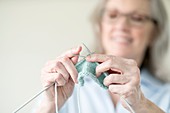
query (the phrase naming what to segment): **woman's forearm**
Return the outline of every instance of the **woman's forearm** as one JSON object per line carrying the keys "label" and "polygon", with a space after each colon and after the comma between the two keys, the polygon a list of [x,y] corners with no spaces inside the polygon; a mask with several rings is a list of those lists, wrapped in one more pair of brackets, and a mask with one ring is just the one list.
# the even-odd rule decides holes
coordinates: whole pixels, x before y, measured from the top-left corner
{"label": "woman's forearm", "polygon": [[138,109],[135,110],[135,113],[165,113],[165,112],[152,102],[149,100],[147,99],[143,102],[142,103],[138,108]]}
{"label": "woman's forearm", "polygon": [[[55,113],[56,111],[55,99],[51,100],[47,99],[49,98],[44,97],[42,100],[35,113]],[[59,97],[58,98],[58,104],[57,102],[58,106],[58,110],[61,110],[59,109],[63,106],[67,99],[66,100],[62,99]]]}
{"label": "woman's forearm", "polygon": [[36,113],[55,113],[55,102],[48,102],[44,100],[43,100],[35,112]]}

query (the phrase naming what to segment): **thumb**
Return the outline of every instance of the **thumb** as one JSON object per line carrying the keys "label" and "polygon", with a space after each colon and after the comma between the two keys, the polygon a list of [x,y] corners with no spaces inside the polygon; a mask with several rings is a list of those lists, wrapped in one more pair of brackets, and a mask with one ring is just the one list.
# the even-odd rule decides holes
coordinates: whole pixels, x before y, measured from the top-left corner
{"label": "thumb", "polygon": [[78,60],[79,56],[78,56],[80,53],[82,49],[82,48],[83,47],[80,46],[76,47],[76,48],[72,50],[72,54],[77,56],[73,56],[71,59],[74,64],[76,64]]}

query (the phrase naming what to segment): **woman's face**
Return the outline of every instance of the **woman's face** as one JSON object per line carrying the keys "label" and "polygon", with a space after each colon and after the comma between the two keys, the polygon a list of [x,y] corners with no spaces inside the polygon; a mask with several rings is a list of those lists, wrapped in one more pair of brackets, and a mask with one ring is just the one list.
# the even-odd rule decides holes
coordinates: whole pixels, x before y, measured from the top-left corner
{"label": "woman's face", "polygon": [[106,54],[123,57],[133,59],[137,61],[138,65],[142,62],[145,52],[147,48],[151,43],[151,40],[153,36],[154,30],[154,24],[150,15],[150,0],[108,0],[105,7],[105,10],[103,14],[101,25],[101,37],[102,45]]}

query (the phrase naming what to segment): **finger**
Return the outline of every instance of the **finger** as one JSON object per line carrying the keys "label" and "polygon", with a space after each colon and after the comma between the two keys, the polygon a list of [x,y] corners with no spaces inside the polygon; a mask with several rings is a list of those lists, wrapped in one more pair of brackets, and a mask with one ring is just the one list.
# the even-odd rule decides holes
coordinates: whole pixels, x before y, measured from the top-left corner
{"label": "finger", "polygon": [[86,57],[86,59],[87,61],[92,62],[103,62],[109,59],[110,57],[111,56],[100,54],[93,54]]}
{"label": "finger", "polygon": [[130,93],[130,87],[129,89],[128,85],[109,85],[109,91],[115,94],[123,95],[127,95],[128,93],[129,91]]}
{"label": "finger", "polygon": [[[42,70],[43,73],[55,73],[56,71],[56,66],[59,66],[58,68],[60,68],[60,66],[58,59],[59,60],[58,58],[57,60],[53,60],[49,61],[45,64],[45,66]],[[76,56],[71,59],[73,59],[73,63],[76,63],[78,60],[78,56]]]}
{"label": "finger", "polygon": [[80,57],[76,56],[74,57],[72,57],[71,60],[73,63],[74,64],[76,64],[78,62],[78,58]]}
{"label": "finger", "polygon": [[100,74],[109,70],[113,70],[111,71],[119,73],[123,74],[123,72],[121,64],[118,63],[118,62],[111,59],[108,60],[100,64],[96,67],[96,76],[99,76]]}
{"label": "finger", "polygon": [[61,55],[61,56],[65,57],[66,56],[70,58],[74,57],[78,57],[74,55],[77,55],[81,52],[82,48],[83,47],[79,46],[74,48],[70,50],[69,50]]}
{"label": "finger", "polygon": [[63,76],[59,73],[50,73],[43,75],[44,79],[43,77],[44,84],[43,82],[44,86],[47,86],[53,83],[57,82],[59,86],[64,85],[66,82]]}
{"label": "finger", "polygon": [[64,66],[61,62],[57,62],[55,68],[53,68],[57,71],[55,72],[62,74],[60,75],[64,75],[63,76],[66,81],[67,82],[69,78],[69,76],[70,76],[68,72]]}
{"label": "finger", "polygon": [[122,85],[123,85],[129,82],[131,80],[127,77],[129,76],[117,74],[110,74],[109,76],[105,77],[104,81],[104,85],[107,86],[108,86],[112,84],[114,84],[119,85],[117,84]]}
{"label": "finger", "polygon": [[60,61],[64,66],[73,80],[76,84],[77,82],[78,73],[74,65],[68,57],[65,57],[60,60]]}
{"label": "finger", "polygon": [[58,86],[62,86],[65,85],[66,81],[63,76],[62,74],[58,73],[57,77],[56,75],[55,83],[56,81]]}
{"label": "finger", "polygon": [[72,64],[76,64],[78,60],[79,57],[78,56],[80,53],[82,49],[82,48],[83,47],[79,46],[75,48],[74,48],[70,50],[69,50],[61,55],[61,57],[68,57],[72,59],[70,60],[74,63]]}

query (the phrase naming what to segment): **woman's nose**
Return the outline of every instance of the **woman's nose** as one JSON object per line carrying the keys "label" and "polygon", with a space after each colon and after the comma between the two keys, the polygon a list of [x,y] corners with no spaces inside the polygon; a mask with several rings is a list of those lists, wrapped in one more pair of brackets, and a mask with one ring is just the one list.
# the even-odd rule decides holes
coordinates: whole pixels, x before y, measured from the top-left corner
{"label": "woman's nose", "polygon": [[116,21],[113,25],[114,30],[115,29],[124,30],[128,30],[130,27],[130,25],[128,21],[128,18],[124,17],[119,17],[119,19],[118,17]]}

